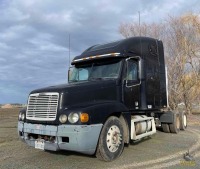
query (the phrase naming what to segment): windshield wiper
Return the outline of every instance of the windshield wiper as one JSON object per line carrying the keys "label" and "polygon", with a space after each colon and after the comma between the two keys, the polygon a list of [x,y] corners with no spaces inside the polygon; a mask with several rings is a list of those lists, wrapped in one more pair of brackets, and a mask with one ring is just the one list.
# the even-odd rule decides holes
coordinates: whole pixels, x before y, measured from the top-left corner
{"label": "windshield wiper", "polygon": [[92,77],[87,80],[102,80],[104,78],[100,77]]}
{"label": "windshield wiper", "polygon": [[112,79],[116,79],[112,77],[92,77],[87,80],[99,80]]}
{"label": "windshield wiper", "polygon": [[68,82],[78,82],[78,80],[71,80]]}

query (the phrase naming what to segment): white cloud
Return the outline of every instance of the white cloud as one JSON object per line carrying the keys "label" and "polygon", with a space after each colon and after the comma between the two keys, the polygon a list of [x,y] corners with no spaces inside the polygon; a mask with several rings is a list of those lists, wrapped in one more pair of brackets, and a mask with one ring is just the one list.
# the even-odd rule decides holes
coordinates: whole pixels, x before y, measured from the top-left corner
{"label": "white cloud", "polygon": [[10,50],[12,48],[6,44],[7,43],[0,42],[0,50]]}

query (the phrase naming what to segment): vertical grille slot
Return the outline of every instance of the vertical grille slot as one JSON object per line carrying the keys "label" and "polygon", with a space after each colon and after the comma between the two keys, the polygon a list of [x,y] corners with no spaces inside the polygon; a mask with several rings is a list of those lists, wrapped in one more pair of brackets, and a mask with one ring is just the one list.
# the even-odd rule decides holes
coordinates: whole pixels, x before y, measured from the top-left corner
{"label": "vertical grille slot", "polygon": [[29,98],[28,103],[26,114],[26,118],[30,120],[47,121],[53,121],[56,119],[58,103],[59,95],[59,93],[47,92],[49,93],[38,93],[30,94]]}

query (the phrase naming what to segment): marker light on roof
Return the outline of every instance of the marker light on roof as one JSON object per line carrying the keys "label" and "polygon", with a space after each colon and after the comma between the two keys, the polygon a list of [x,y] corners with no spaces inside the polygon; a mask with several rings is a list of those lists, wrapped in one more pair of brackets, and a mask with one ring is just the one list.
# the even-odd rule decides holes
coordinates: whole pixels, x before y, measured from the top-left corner
{"label": "marker light on roof", "polygon": [[110,54],[105,54],[93,56],[83,58],[74,60],[73,62],[76,62],[85,60],[97,58],[111,56],[118,56],[121,54],[119,53],[108,53]]}

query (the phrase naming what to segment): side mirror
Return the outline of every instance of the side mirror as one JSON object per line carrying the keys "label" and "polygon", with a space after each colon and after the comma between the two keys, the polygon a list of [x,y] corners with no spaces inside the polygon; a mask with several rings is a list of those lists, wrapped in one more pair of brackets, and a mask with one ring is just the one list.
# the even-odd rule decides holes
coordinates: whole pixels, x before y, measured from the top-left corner
{"label": "side mirror", "polygon": [[68,72],[68,82],[69,82],[71,78],[72,72],[73,67],[69,67]]}

